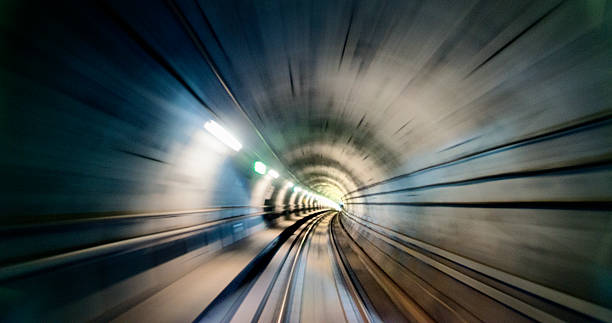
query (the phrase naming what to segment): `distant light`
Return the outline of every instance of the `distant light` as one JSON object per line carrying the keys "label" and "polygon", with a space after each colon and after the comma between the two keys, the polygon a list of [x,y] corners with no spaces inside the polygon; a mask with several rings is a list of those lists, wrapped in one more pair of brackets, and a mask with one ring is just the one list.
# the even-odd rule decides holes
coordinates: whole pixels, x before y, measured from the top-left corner
{"label": "distant light", "polygon": [[272,169],[271,169],[268,171],[268,175],[275,179],[279,177],[279,173],[276,171]]}
{"label": "distant light", "polygon": [[266,166],[265,164],[259,161],[256,161],[254,164],[254,171],[260,174],[264,175],[266,172],[267,167]]}
{"label": "distant light", "polygon": [[337,203],[325,197],[318,195],[316,195],[318,202],[322,204],[324,206],[330,207],[341,212],[343,205]]}
{"label": "distant light", "polygon": [[301,191],[302,189],[301,187],[297,186],[296,185],[293,189],[294,193],[295,191],[296,193]]}
{"label": "distant light", "polygon": [[294,186],[294,183],[290,181],[288,181],[286,185],[289,189],[290,188]]}
{"label": "distant light", "polygon": [[204,124],[205,129],[209,132],[219,140],[231,148],[236,151],[240,151],[242,147],[239,141],[235,138],[221,126],[214,121],[210,120]]}

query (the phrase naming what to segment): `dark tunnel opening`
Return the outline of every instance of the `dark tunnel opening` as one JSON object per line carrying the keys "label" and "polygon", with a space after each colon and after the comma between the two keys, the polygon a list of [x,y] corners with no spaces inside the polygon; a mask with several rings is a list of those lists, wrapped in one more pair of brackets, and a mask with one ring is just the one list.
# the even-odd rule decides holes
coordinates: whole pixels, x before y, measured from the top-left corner
{"label": "dark tunnel opening", "polygon": [[133,1],[5,1],[0,2],[0,120],[2,191],[0,202],[0,322],[75,322],[86,321],[227,322],[389,322],[612,321],[612,2],[607,0],[431,1],[418,0],[258,1],[177,0]]}

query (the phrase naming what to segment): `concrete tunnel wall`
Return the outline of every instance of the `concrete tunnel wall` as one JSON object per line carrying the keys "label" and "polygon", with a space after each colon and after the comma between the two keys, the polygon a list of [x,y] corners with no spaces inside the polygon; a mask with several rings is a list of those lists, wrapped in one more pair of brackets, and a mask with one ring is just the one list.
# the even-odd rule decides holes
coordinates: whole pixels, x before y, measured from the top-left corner
{"label": "concrete tunnel wall", "polygon": [[[249,153],[242,157],[205,131],[203,124],[210,119],[219,121],[219,113],[211,113],[178,81],[169,76],[169,72],[144,53],[134,53],[111,31],[113,24],[93,26],[86,21],[102,14],[86,4],[73,4],[83,10],[59,24],[53,20],[66,18],[66,3],[50,6],[7,3],[2,3],[2,43],[0,75],[2,82],[0,93],[2,155],[0,169],[2,174],[0,255],[2,290],[0,294],[0,320],[33,320],[43,312],[48,320],[103,320],[122,308],[152,294],[206,261],[211,254],[267,226],[286,210],[312,210],[316,205],[303,194],[286,190],[285,182],[253,173],[252,164],[256,157]],[[147,245],[122,245],[121,255],[95,263],[83,263],[60,270],[46,268],[45,257],[72,251],[90,253],[88,248],[116,241],[127,241],[140,237],[153,237]],[[154,240],[156,234],[195,227],[227,218],[235,219],[189,235],[162,241]],[[197,90],[207,101],[224,100],[220,89]],[[42,267],[29,263],[42,259]]]}
{"label": "concrete tunnel wall", "polygon": [[[131,54],[121,47],[116,35],[90,35],[103,50],[92,48],[91,41],[78,38],[80,30],[69,29],[80,22],[66,21],[67,27],[53,25],[49,20],[36,21],[45,13],[42,7],[32,11],[32,31],[21,29],[26,21],[11,23],[16,16],[4,17],[6,46],[3,51],[2,89],[3,145],[7,149],[2,160],[5,185],[1,196],[5,219],[15,215],[74,214],[92,212],[148,212],[199,209],[215,206],[262,206],[270,196],[269,187],[283,188],[283,183],[267,180],[253,173],[250,164],[233,161],[235,153],[204,130],[204,122],[219,117],[203,108],[180,82],[168,77],[168,71],[153,64],[152,59]],[[203,95],[212,100],[221,95],[208,87]],[[41,28],[50,28],[46,37],[36,37]],[[86,19],[87,11],[83,10],[83,17],[73,19]],[[6,15],[15,11],[5,10]]]}
{"label": "concrete tunnel wall", "polygon": [[[7,2],[1,11],[2,52],[0,69],[2,121],[2,222],[7,225],[146,213],[155,214],[150,220],[70,227],[72,238],[64,239],[54,232],[36,238],[15,234],[2,242],[6,246],[21,245],[1,258],[2,264],[14,264],[66,249],[174,229],[225,217],[313,207],[313,201],[288,189],[285,184],[253,173],[252,162],[261,158],[286,176],[290,173],[305,185],[343,201],[346,212],[341,221],[366,250],[382,250],[390,259],[409,267],[408,257],[366,227],[444,257],[450,257],[463,266],[506,283],[521,291],[584,313],[608,313],[612,305],[612,223],[610,219],[612,135],[611,8],[609,1],[518,1],[516,6],[470,1],[455,2],[449,10],[442,2],[392,2],[376,11],[374,3],[318,2],[315,8],[270,3],[268,7],[202,2],[210,27],[198,17],[199,9],[187,1],[176,1],[213,59],[208,64],[169,4],[151,1],[145,9],[137,3],[30,5]],[[55,312],[59,319],[83,307],[90,308],[88,320],[129,299],[152,292],[202,262],[180,263],[191,255],[219,249],[265,226],[263,218],[241,219],[244,231],[234,232],[234,223],[212,230],[203,241],[188,240],[194,247],[178,248],[148,267],[123,274],[115,262],[86,268],[91,272],[103,272],[84,288],[56,301],[72,304]],[[201,126],[209,119],[221,120],[244,144],[245,152],[235,153],[215,140]],[[74,275],[77,270],[29,280],[26,290]],[[133,251],[119,264],[132,267],[139,260],[156,258]],[[221,74],[246,112],[239,110],[214,73]],[[41,310],[36,303],[14,315]],[[26,297],[8,295],[13,305]],[[406,45],[417,39],[422,46]],[[91,239],[74,243],[82,235]]]}
{"label": "concrete tunnel wall", "polygon": [[[612,174],[608,165],[612,147],[612,125],[610,121],[610,84],[600,72],[610,71],[610,47],[599,42],[600,37],[610,37],[610,18],[590,20],[586,3],[570,2],[560,7],[551,19],[544,21],[542,27],[530,34],[530,39],[514,46],[512,53],[522,59],[507,55],[503,63],[493,64],[476,77],[476,83],[484,87],[497,86],[483,98],[470,104],[471,116],[481,120],[497,120],[489,123],[476,120],[466,135],[422,150],[397,168],[385,179],[366,185],[343,196],[348,213],[406,237],[410,243],[416,243],[437,254],[448,252],[467,268],[485,267],[484,271],[501,280],[508,274],[525,290],[545,298],[558,300],[569,295],[565,303],[578,303],[577,298],[596,305],[592,312],[612,307],[612,259],[609,202],[612,196]],[[456,114],[443,121],[440,125],[467,122],[464,115]],[[565,33],[550,41],[548,32],[561,29],[565,21]],[[363,232],[362,228],[353,229],[354,237],[373,237]],[[518,80],[490,84],[494,76]],[[398,255],[387,243],[380,246],[392,255]],[[606,47],[601,57],[593,53],[602,45]],[[549,293],[536,291],[542,286],[556,290]],[[584,60],[577,61],[577,53],[584,53]],[[547,89],[565,89],[557,92],[546,93]],[[454,129],[436,129],[442,133]]]}

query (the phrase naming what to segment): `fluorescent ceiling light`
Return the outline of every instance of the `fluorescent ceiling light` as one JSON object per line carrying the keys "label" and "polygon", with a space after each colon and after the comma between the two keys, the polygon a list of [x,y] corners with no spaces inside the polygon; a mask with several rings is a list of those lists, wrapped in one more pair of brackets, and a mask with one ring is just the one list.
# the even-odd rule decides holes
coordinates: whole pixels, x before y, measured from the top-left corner
{"label": "fluorescent ceiling light", "polygon": [[268,176],[269,175],[273,178],[275,179],[279,177],[279,173],[276,171],[272,169],[271,168],[268,172]]}
{"label": "fluorescent ceiling light", "polygon": [[242,147],[241,143],[228,132],[221,126],[214,121],[210,120],[204,124],[204,128],[219,140],[231,148],[236,151],[240,151]]}
{"label": "fluorescent ceiling light", "polygon": [[267,167],[266,166],[265,164],[259,161],[256,161],[254,164],[254,171],[260,174],[264,175],[266,172]]}
{"label": "fluorescent ceiling light", "polygon": [[286,185],[289,189],[290,188],[294,186],[294,183],[290,181],[288,181]]}
{"label": "fluorescent ceiling light", "polygon": [[293,189],[294,193],[295,191],[296,193],[301,191],[302,189],[301,187],[297,186],[296,185]]}

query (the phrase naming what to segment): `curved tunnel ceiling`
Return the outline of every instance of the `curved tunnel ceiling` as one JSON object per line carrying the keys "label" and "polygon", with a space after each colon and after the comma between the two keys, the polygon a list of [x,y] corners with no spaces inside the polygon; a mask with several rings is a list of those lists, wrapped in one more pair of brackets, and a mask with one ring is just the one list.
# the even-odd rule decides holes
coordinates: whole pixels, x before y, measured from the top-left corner
{"label": "curved tunnel ceiling", "polygon": [[[53,47],[58,57],[73,57],[77,65],[96,66],[96,60],[116,60],[124,50],[134,57],[144,56],[138,67],[143,71],[164,70],[177,81],[181,91],[144,94],[166,109],[180,106],[207,110],[241,140],[247,152],[300,183],[336,198],[371,184],[533,135],[537,132],[607,112],[608,79],[609,50],[590,35],[600,30],[605,39],[609,10],[602,1],[586,5],[575,1],[513,1],[508,3],[464,0],[460,1],[359,1],[267,2],[263,5],[244,1],[169,1],[151,4],[145,9],[136,3],[103,2],[57,24],[37,27],[49,29],[49,40],[35,34],[37,29],[5,18],[6,29],[17,28],[15,44],[31,38],[37,42],[28,46]],[[85,40],[96,34],[111,44],[99,49],[85,41],[85,49],[62,41],[58,34]],[[26,7],[16,6],[33,24],[53,18],[42,9],[31,14]],[[34,66],[41,64],[49,78],[66,72],[35,62],[23,62]],[[582,79],[581,95],[570,89]],[[70,10],[68,3],[49,10]],[[151,134],[163,126],[149,126]],[[79,25],[79,30],[64,26]]]}
{"label": "curved tunnel ceiling", "polygon": [[[509,138],[517,138],[542,128],[572,120],[578,113],[572,107],[582,105],[580,114],[599,112],[600,108],[589,101],[569,95],[561,90],[568,80],[580,77],[584,69],[567,69],[559,75],[559,67],[569,64],[562,56],[543,60],[561,46],[571,48],[583,32],[602,24],[602,16],[595,10],[583,13],[572,30],[564,30],[561,25],[564,17],[576,11],[588,10],[576,3],[519,1],[508,3],[477,1],[436,2],[391,1],[382,6],[369,2],[270,3],[264,7],[242,2],[213,3],[201,1],[201,16],[215,41],[207,44],[214,61],[246,113],[283,164],[303,183],[335,198],[361,187],[455,156],[459,145],[464,152],[502,144]],[[545,111],[556,109],[556,120],[552,120]],[[600,97],[607,90],[599,88],[593,94]]]}

